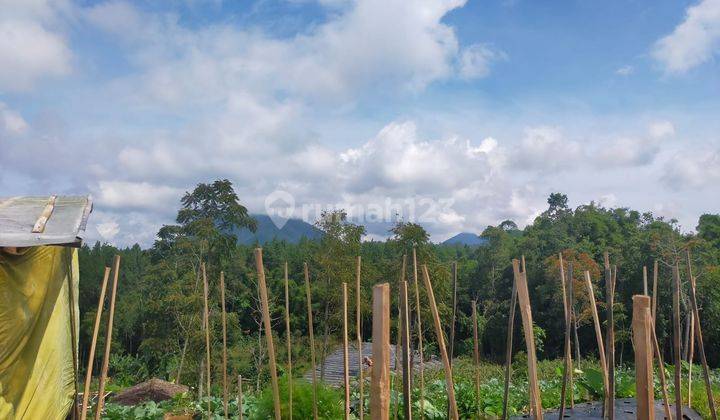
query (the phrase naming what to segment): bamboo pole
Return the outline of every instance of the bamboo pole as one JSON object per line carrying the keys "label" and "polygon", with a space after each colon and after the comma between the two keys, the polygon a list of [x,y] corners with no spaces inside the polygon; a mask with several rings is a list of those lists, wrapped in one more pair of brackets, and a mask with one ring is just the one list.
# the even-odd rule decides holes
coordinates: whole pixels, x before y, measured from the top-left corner
{"label": "bamboo pole", "polygon": [[611,271],[608,252],[604,252],[604,268],[606,292],[606,317],[607,321],[606,330],[606,339],[605,343],[606,347],[607,364],[608,386],[606,414],[609,420],[614,420],[615,416],[615,342],[614,319],[614,299],[616,275]]}
{"label": "bamboo pole", "polygon": [[648,296],[648,280],[647,267],[645,266],[643,266],[642,275],[643,273],[643,295]]}
{"label": "bamboo pole", "polygon": [[403,400],[404,404],[403,409],[404,419],[412,419],[411,394],[411,377],[410,354],[410,335],[408,297],[408,286],[407,281],[403,280],[400,284],[401,329],[402,361]]}
{"label": "bamboo pole", "polygon": [[707,363],[699,314],[696,295],[696,288],[695,279],[692,274],[691,259],[690,249],[687,249],[687,266],[688,276],[690,283],[690,297],[696,330],[695,335],[697,342],[698,350],[703,368],[703,373],[708,401],[712,419],[717,420],[717,414],[711,385],[709,368]]}
{"label": "bamboo pole", "polygon": [[223,403],[224,415],[227,420],[228,417],[228,389],[227,366],[227,323],[226,314],[225,291],[225,285],[224,272],[221,270],[220,277],[221,304],[222,313],[221,311],[222,318],[223,340]]}
{"label": "bamboo pole", "polygon": [[[399,284],[405,280],[405,276],[407,265],[407,256],[403,253],[400,277],[398,284],[397,317],[397,333],[394,356],[395,366],[395,377],[401,377],[402,373],[401,367],[400,356],[401,350],[398,349],[401,345],[402,337],[402,314],[400,290]],[[394,419],[398,419],[399,409],[399,399],[395,397],[395,404],[393,414]],[[391,376],[391,393],[394,388],[395,379]]]}
{"label": "bamboo pole", "polygon": [[475,373],[476,406],[478,410],[477,414],[479,419],[481,417],[480,394],[480,361],[478,325],[477,310],[477,300],[471,300],[472,308],[473,336],[473,349]]}
{"label": "bamboo pole", "polygon": [[[567,292],[565,285],[566,281],[562,253],[558,253],[558,257],[560,274],[560,281],[563,297],[563,305],[565,321],[564,364],[563,379],[561,390],[561,394],[559,414],[559,419],[563,420],[566,404],[566,398],[568,379],[573,376],[572,367],[571,344],[570,336],[571,322]],[[570,387],[570,394],[572,400],[574,397],[573,395],[572,384]]]}
{"label": "bamboo pole", "polygon": [[450,419],[458,420],[459,418],[453,383],[452,368],[450,364],[444,338],[443,331],[429,274],[426,265],[422,264],[422,268],[425,286],[427,292],[434,323],[437,341],[444,368],[450,414]]}
{"label": "bamboo pole", "polygon": [[343,282],[342,285],[343,311],[343,363],[344,385],[344,395],[345,399],[344,403],[345,413],[345,420],[349,420],[350,416],[350,391],[349,368],[349,359],[348,336],[348,300],[347,283]]}
{"label": "bamboo pole", "polygon": [[424,361],[423,338],[423,333],[421,315],[421,308],[419,290],[419,285],[418,270],[416,249],[413,245],[413,274],[416,309],[416,320],[418,340],[418,349],[420,361],[419,365],[420,381],[419,385],[420,405],[420,419],[424,420],[425,410],[424,373]]}
{"label": "bamboo pole", "polygon": [[[568,272],[566,273],[568,308],[568,313],[570,320],[569,335],[574,331],[575,347],[577,358],[575,359],[579,365],[580,360],[579,355],[579,341],[577,336],[577,332],[575,314],[574,295],[573,262],[568,262]],[[571,395],[570,404],[570,408],[574,410],[574,377],[573,360],[572,355],[570,357],[571,367],[569,379],[569,384]],[[570,348],[572,354],[572,345],[571,343]]]}
{"label": "bamboo pole", "polygon": [[288,409],[289,419],[292,420],[293,414],[293,385],[292,362],[292,345],[291,341],[290,318],[289,284],[288,267],[287,260],[284,264],[285,313],[285,320],[287,348],[287,357],[288,371],[287,375],[288,379],[288,384],[289,404]]}
{"label": "bamboo pole", "polygon": [[111,271],[110,267],[105,267],[96,314],[92,339],[89,353],[83,396],[81,416],[81,420],[86,420],[88,408],[91,383],[97,339],[105,298],[106,290],[110,272]]}
{"label": "bamboo pole", "polygon": [[543,415],[540,394],[537,376],[537,363],[533,327],[533,323],[526,274],[524,270],[520,271],[518,259],[513,259],[513,270],[517,285],[517,292],[527,350],[528,366],[528,373],[531,401],[531,410],[537,420],[543,420]]}
{"label": "bamboo pole", "polygon": [[450,333],[449,342],[449,353],[450,365],[452,366],[454,355],[455,331],[455,327],[457,315],[457,261],[453,261],[452,266],[453,271],[452,288],[453,295],[452,298],[452,316]]}
{"label": "bamboo pole", "polygon": [[317,401],[317,374],[316,369],[315,346],[313,327],[313,316],[312,311],[311,290],[308,266],[308,264],[304,262],[304,271],[306,294],[308,317],[308,324],[310,344],[312,373],[313,397],[313,416],[314,420],[318,420]]}
{"label": "bamboo pole", "polygon": [[655,416],[653,382],[653,364],[652,359],[653,353],[651,339],[652,330],[651,325],[650,298],[645,295],[635,295],[633,298],[633,316],[632,320],[633,340],[635,347],[635,358],[637,414],[637,418],[641,419],[654,420]]}
{"label": "bamboo pole", "polygon": [[693,365],[694,343],[694,318],[691,314],[690,321],[689,331],[688,350],[688,362],[689,366],[688,377],[688,406],[690,409],[692,402],[692,375]]}
{"label": "bamboo pole", "polygon": [[243,409],[243,398],[242,379],[242,375],[238,375],[238,406],[239,420],[243,420],[244,416]]}
{"label": "bamboo pole", "polygon": [[666,377],[665,368],[663,360],[658,343],[655,328],[654,321],[651,326],[651,330],[653,345],[655,356],[658,364],[661,388],[663,400],[663,404],[665,416],[668,420],[672,420],[672,416],[669,404],[669,400],[666,381]]}
{"label": "bamboo pole", "polygon": [[512,354],[515,311],[517,299],[517,282],[514,276],[510,301],[510,311],[508,319],[508,330],[506,340],[506,362],[505,369],[504,388],[503,407],[502,420],[506,420],[508,417],[508,411],[509,389],[512,361]]}
{"label": "bamboo pole", "polygon": [[371,419],[376,420],[388,420],[390,407],[390,326],[391,322],[390,315],[390,288],[387,282],[373,287],[373,336],[372,348],[373,362],[371,378]]}
{"label": "bamboo pole", "polygon": [[682,404],[681,385],[681,366],[680,343],[680,276],[677,261],[673,268],[673,283],[674,287],[673,292],[673,353],[675,369],[674,370],[674,380],[676,419],[683,419],[682,408]]}
{"label": "bamboo pole", "polygon": [[656,325],[656,310],[657,306],[658,288],[658,273],[659,269],[658,264],[658,260],[654,261],[653,274],[653,286],[652,307],[652,311],[653,325]]}
{"label": "bamboo pole", "polygon": [[208,419],[211,419],[211,403],[210,399],[211,395],[211,366],[210,362],[211,358],[210,337],[209,303],[208,302],[208,290],[209,288],[205,264],[201,262],[201,270],[203,278],[204,292],[204,310],[203,314],[205,334],[206,359],[205,366],[206,370],[207,402],[207,409]]}
{"label": "bamboo pole", "polygon": [[262,254],[262,248],[255,248],[255,255],[258,277],[258,286],[260,289],[260,293],[263,315],[263,321],[266,334],[271,382],[273,394],[275,420],[281,420],[281,414],[279,390],[276,366],[274,343],[273,344],[271,321],[269,311],[269,306]]}
{"label": "bamboo pole", "polygon": [[598,352],[603,374],[604,396],[604,407],[607,407],[609,395],[609,386],[607,361],[605,355],[603,339],[597,309],[592,282],[589,271],[584,271],[586,286],[588,290],[589,302],[594,325],[595,333],[598,346]]}
{"label": "bamboo pole", "polygon": [[104,403],[104,398],[105,386],[109,365],[109,361],[111,350],[112,336],[116,298],[119,276],[120,256],[116,255],[114,258],[113,267],[113,285],[110,297],[110,303],[106,331],[105,349],[98,390],[98,400],[95,415],[96,420],[100,419]]}
{"label": "bamboo pole", "polygon": [[356,274],[356,328],[357,340],[358,362],[359,407],[358,412],[360,420],[363,420],[364,414],[364,395],[363,362],[363,354],[362,349],[363,347],[361,325],[361,256],[357,255]]}

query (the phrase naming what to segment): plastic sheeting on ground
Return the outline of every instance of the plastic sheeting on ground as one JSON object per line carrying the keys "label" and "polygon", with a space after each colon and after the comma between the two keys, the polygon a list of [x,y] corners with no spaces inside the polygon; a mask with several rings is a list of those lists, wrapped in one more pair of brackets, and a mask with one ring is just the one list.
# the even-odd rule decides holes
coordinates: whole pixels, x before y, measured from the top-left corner
{"label": "plastic sheeting on ground", "polygon": [[71,409],[75,392],[75,371],[73,365],[77,355],[78,298],[78,285],[79,277],[77,249],[51,246],[25,248],[21,255],[11,255],[0,250],[0,419],[65,419]]}

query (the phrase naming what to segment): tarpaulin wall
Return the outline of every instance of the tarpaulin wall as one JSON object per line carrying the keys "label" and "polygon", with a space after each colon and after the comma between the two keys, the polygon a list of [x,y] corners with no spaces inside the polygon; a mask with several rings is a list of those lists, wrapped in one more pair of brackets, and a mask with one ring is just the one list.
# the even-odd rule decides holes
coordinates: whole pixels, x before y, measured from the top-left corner
{"label": "tarpaulin wall", "polygon": [[0,251],[0,419],[65,419],[71,409],[75,392],[75,377],[74,360],[77,360],[78,290],[79,271],[77,249],[53,246],[24,248],[18,256]]}

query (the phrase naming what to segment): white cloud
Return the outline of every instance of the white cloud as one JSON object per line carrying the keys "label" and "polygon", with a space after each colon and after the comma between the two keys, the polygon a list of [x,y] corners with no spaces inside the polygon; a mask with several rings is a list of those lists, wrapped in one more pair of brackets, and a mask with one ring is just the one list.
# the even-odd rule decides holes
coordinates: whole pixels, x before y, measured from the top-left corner
{"label": "white cloud", "polygon": [[120,231],[120,226],[116,221],[113,220],[101,223],[97,223],[96,226],[98,232],[104,240],[108,241],[112,241],[117,235]]}
{"label": "white cloud", "polygon": [[709,60],[717,53],[720,46],[720,0],[703,0],[687,9],[684,21],[675,28],[673,32],[657,41],[652,52],[653,57],[660,62],[668,73],[683,73]]}
{"label": "white cloud", "polygon": [[629,65],[624,65],[615,70],[615,74],[622,76],[628,76],[634,73],[635,70],[633,66]]}
{"label": "white cloud", "polygon": [[98,187],[97,201],[105,207],[113,209],[146,210],[169,214],[174,214],[183,192],[183,189],[178,189],[163,185],[155,185],[145,182],[107,181],[100,181]]}
{"label": "white cloud", "polygon": [[706,150],[699,150],[695,153],[691,153],[685,152],[677,153],[666,162],[661,180],[666,185],[676,190],[693,189],[698,189],[713,186],[717,186],[720,182],[720,148]]}
{"label": "white cloud", "polygon": [[657,121],[652,123],[651,123],[648,129],[650,136],[655,139],[659,139],[673,136],[675,133],[675,128],[673,124],[669,121]]}
{"label": "white cloud", "polygon": [[20,135],[28,129],[28,124],[19,113],[11,109],[4,103],[0,101],[0,139],[3,133],[7,133],[9,135]]}
{"label": "white cloud", "polygon": [[474,44],[462,49],[459,59],[459,76],[465,79],[473,79],[485,77],[490,74],[490,66],[493,62],[506,59],[507,57],[505,53],[496,50],[485,44]]}
{"label": "white cloud", "polygon": [[555,171],[567,170],[577,165],[584,155],[580,143],[565,138],[558,127],[539,126],[526,129],[525,134],[519,146],[510,153],[509,157],[514,167],[523,170],[543,172],[547,173]]}

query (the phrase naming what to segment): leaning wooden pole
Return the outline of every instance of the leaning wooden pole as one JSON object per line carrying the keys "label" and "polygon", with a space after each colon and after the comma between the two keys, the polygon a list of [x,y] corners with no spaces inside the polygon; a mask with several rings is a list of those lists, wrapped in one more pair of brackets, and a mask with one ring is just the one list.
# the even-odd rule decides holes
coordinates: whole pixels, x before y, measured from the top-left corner
{"label": "leaning wooden pole", "polygon": [[104,403],[104,394],[111,350],[112,336],[116,298],[119,276],[120,256],[116,254],[113,264],[113,285],[110,297],[110,303],[106,331],[105,349],[101,373],[98,390],[98,400],[95,415],[95,419],[100,420]]}
{"label": "leaning wooden pole", "polygon": [[695,338],[694,325],[694,316],[691,314],[689,321],[689,328],[688,351],[688,366],[689,364],[688,373],[688,398],[687,396],[688,403],[688,407],[691,408],[692,404],[692,375],[693,367],[694,345]]}
{"label": "leaning wooden pole", "polygon": [[635,347],[635,362],[636,382],[637,418],[641,419],[654,420],[655,416],[653,381],[653,365],[652,358],[653,354],[652,343],[652,324],[650,306],[650,298],[645,295],[635,295],[633,298],[633,313],[632,322],[633,340]]}
{"label": "leaning wooden pole", "polygon": [[[651,326],[651,330],[653,345],[654,353],[657,360],[659,372],[662,395],[663,401],[663,405],[665,416],[668,420],[672,420],[672,415],[669,404],[669,400],[667,387],[666,380],[665,367],[658,343],[657,339],[655,326],[653,321]],[[652,319],[652,313],[651,316]]]}
{"label": "leaning wooden pole", "polygon": [[371,376],[371,390],[370,394],[371,400],[371,419],[376,420],[389,420],[390,404],[390,328],[391,321],[390,314],[390,288],[388,282],[374,286],[373,291],[373,323],[372,346],[373,362]]}
{"label": "leaning wooden pole", "polygon": [[681,365],[680,342],[681,327],[680,324],[680,276],[677,261],[673,268],[673,342],[674,374],[674,379],[676,419],[683,419],[682,408],[682,394],[677,390],[681,390]]}
{"label": "leaning wooden pole", "polygon": [[647,266],[643,266],[642,272],[643,280],[643,295],[648,296],[649,296],[648,291],[648,281]]}
{"label": "leaning wooden pole", "polygon": [[[563,420],[566,404],[566,397],[569,377],[572,375],[572,367],[571,344],[570,336],[571,320],[569,308],[567,292],[565,284],[566,281],[562,253],[558,253],[558,257],[560,276],[560,281],[562,293],[565,324],[564,361],[563,379],[561,389],[560,407],[558,419]],[[571,400],[573,397],[572,386],[571,384],[570,390]]]}
{"label": "leaning wooden pole", "polygon": [[717,420],[717,414],[710,379],[710,374],[705,352],[702,331],[697,303],[695,279],[692,274],[691,259],[690,249],[687,249],[687,266],[688,276],[690,283],[690,297],[694,319],[695,319],[695,335],[697,342],[698,350],[703,368],[704,379],[707,396],[712,419]]}
{"label": "leaning wooden pole", "polygon": [[408,283],[404,279],[400,284],[401,329],[402,363],[403,404],[403,411],[404,419],[412,419],[411,383],[410,347],[410,333],[409,318],[408,295]]}
{"label": "leaning wooden pole", "polygon": [[449,354],[450,364],[452,365],[454,354],[455,332],[455,327],[457,315],[457,262],[453,260],[452,267],[452,273],[453,277],[452,280],[452,316],[450,329],[449,344]]}
{"label": "leaning wooden pole", "polygon": [[528,374],[531,402],[531,410],[537,420],[543,420],[543,414],[539,386],[537,376],[537,362],[531,308],[527,283],[526,271],[520,271],[519,260],[513,259],[513,269],[515,280],[517,284],[517,292],[519,304],[523,325],[523,330],[527,349],[528,367]]}
{"label": "leaning wooden pole", "polygon": [[656,325],[656,313],[658,293],[658,274],[659,269],[658,264],[658,260],[654,261],[653,274],[653,286],[652,305],[651,312],[653,320],[653,325]]}
{"label": "leaning wooden pole", "polygon": [[513,279],[508,321],[508,326],[506,340],[506,349],[505,366],[503,404],[502,420],[506,420],[508,417],[509,389],[511,373],[512,361],[513,336],[514,332],[514,322],[517,297],[517,282],[514,276]]}
{"label": "leaning wooden pole", "polygon": [[615,342],[614,319],[615,274],[611,271],[608,252],[604,252],[604,271],[606,291],[606,318],[607,322],[606,329],[606,339],[605,339],[607,363],[608,387],[606,414],[609,420],[614,420],[615,416]]}
{"label": "leaning wooden pole", "polygon": [[363,420],[364,414],[364,389],[363,366],[363,348],[361,324],[361,256],[357,255],[356,272],[356,329],[357,341],[358,363],[358,390],[359,394],[358,409],[358,416],[360,420]]}
{"label": "leaning wooden pole", "polygon": [[244,416],[243,409],[243,396],[242,379],[242,375],[238,375],[238,401],[237,399],[238,406],[238,410],[239,420],[243,420]]}
{"label": "leaning wooden pole", "polygon": [[285,318],[287,353],[287,365],[288,373],[287,371],[288,385],[288,399],[289,397],[288,410],[289,420],[292,420],[293,414],[293,385],[292,362],[292,347],[290,323],[290,312],[289,289],[288,263],[284,262],[284,280],[285,302]]}
{"label": "leaning wooden pole", "polygon": [[205,341],[206,355],[205,366],[206,370],[205,375],[206,375],[207,409],[208,418],[211,418],[211,366],[210,362],[211,358],[210,335],[209,305],[208,300],[209,288],[205,264],[201,262],[201,269],[203,280],[204,292],[203,296],[204,300],[203,325],[205,333]]}
{"label": "leaning wooden pole", "polygon": [[416,310],[416,321],[418,341],[419,365],[420,382],[419,385],[420,407],[420,419],[424,420],[425,408],[424,377],[424,361],[423,338],[423,332],[421,316],[421,308],[419,290],[419,283],[417,257],[415,245],[413,247],[412,253],[413,255],[413,275]]}
{"label": "leaning wooden pole", "polygon": [[255,248],[255,259],[257,268],[258,280],[258,285],[260,292],[263,316],[263,321],[266,337],[271,381],[273,396],[275,420],[281,420],[281,411],[279,389],[276,364],[274,344],[272,336],[272,329],[269,308],[269,304],[262,255],[262,248]]}
{"label": "leaning wooden pole", "polygon": [[350,416],[350,390],[349,367],[348,327],[348,298],[347,283],[343,282],[342,285],[343,313],[343,374],[344,382],[343,380],[344,392],[344,416],[345,420],[349,420]]}
{"label": "leaning wooden pole", "polygon": [[479,337],[477,311],[477,300],[471,300],[472,308],[473,336],[473,347],[475,382],[475,391],[477,411],[478,418],[482,417],[481,416],[480,391],[480,362]]}
{"label": "leaning wooden pole", "polygon": [[438,346],[444,367],[446,384],[448,397],[449,414],[451,419],[458,420],[459,418],[453,383],[452,370],[449,360],[444,338],[443,331],[428,270],[426,265],[422,265],[424,281],[433,318]]}
{"label": "leaning wooden pole", "polygon": [[312,376],[313,398],[313,416],[314,420],[318,420],[317,401],[317,373],[316,369],[315,346],[313,327],[313,315],[312,311],[311,288],[309,275],[308,264],[304,262],[304,273],[306,294],[308,317],[308,327],[310,344]]}
{"label": "leaning wooden pole", "polygon": [[584,272],[586,286],[588,292],[589,304],[592,316],[595,332],[598,347],[599,359],[603,375],[604,397],[604,407],[607,408],[609,400],[609,391],[608,370],[604,347],[603,339],[597,309],[591,277],[589,271]]}
{"label": "leaning wooden pole", "polygon": [[98,304],[94,325],[93,333],[90,350],[88,356],[88,361],[83,396],[81,416],[81,420],[86,420],[89,401],[90,389],[92,379],[92,375],[94,363],[97,340],[103,309],[107,285],[111,269],[109,267],[105,267]]}
{"label": "leaning wooden pole", "polygon": [[226,314],[225,291],[225,285],[224,272],[221,270],[220,277],[221,307],[222,333],[223,331],[223,353],[222,357],[223,375],[223,407],[225,419],[228,419],[228,389],[227,366],[227,323]]}

